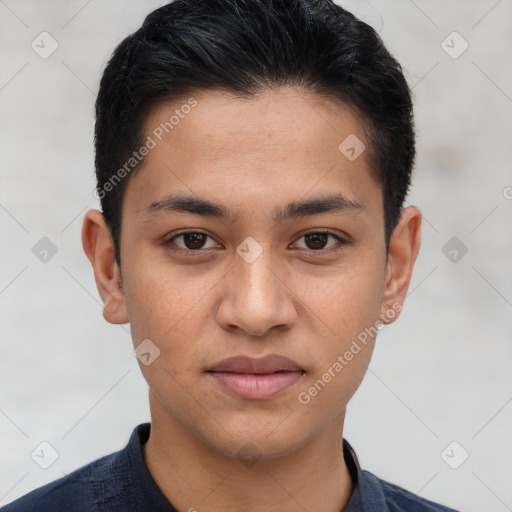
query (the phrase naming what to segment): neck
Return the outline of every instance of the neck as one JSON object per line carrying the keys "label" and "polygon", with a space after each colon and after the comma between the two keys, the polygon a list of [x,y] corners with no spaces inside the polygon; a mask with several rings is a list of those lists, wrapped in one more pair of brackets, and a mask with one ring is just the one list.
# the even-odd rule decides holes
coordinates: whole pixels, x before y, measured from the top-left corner
{"label": "neck", "polygon": [[150,437],[143,449],[144,459],[151,475],[162,492],[176,509],[191,512],[237,510],[248,512],[302,512],[309,509],[318,512],[340,512],[348,501],[352,488],[352,481],[343,457],[342,436],[344,414],[335,421],[316,438],[282,457],[247,460],[243,463],[239,459],[226,456],[203,442],[196,436],[167,415],[155,403],[154,397],[150,396],[152,422]]}

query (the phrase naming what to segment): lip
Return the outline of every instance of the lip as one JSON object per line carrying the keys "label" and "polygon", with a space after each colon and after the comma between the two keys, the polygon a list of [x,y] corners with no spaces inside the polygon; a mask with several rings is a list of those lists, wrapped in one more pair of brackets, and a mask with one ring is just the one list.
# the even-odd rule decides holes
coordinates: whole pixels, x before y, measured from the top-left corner
{"label": "lip", "polygon": [[299,365],[290,359],[276,354],[271,354],[257,359],[246,356],[235,356],[221,361],[212,366],[207,372],[211,377],[223,390],[236,397],[251,400],[263,400],[273,398],[283,393],[296,385],[306,372]]}
{"label": "lip", "polygon": [[305,370],[292,360],[283,356],[276,354],[269,354],[260,358],[253,358],[249,356],[234,356],[223,360],[213,365],[208,371],[211,372],[224,372],[247,373],[272,373],[282,371],[303,371]]}

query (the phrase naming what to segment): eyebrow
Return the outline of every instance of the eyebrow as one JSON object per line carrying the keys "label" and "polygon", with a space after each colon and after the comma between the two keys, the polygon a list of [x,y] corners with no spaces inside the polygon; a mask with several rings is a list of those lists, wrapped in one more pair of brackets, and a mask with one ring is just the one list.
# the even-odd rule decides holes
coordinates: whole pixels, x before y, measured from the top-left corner
{"label": "eyebrow", "polygon": [[[170,194],[157,201],[151,203],[143,211],[151,217],[161,213],[188,213],[205,217],[215,217],[233,223],[240,217],[237,212],[225,206],[200,197],[175,194]],[[285,208],[277,207],[272,211],[272,217],[275,222],[280,222],[294,218],[330,213],[365,210],[363,205],[340,194],[335,194],[306,200],[290,202]]]}

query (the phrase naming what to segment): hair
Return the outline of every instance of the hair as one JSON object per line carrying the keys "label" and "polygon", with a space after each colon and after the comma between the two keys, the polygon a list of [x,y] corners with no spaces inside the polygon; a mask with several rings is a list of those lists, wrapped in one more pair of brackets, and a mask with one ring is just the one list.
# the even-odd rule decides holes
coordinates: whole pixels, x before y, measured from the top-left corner
{"label": "hair", "polygon": [[[363,118],[367,139],[367,154],[372,174],[382,188],[386,247],[399,220],[402,206],[409,189],[415,154],[415,137],[411,94],[400,65],[389,52],[375,30],[330,0],[176,0],[148,14],[141,27],[122,41],[114,51],[103,73],[96,102],[95,147],[96,192],[101,200],[102,212],[113,240],[116,262],[120,268],[121,209],[124,191],[128,180],[141,166],[132,157],[144,143],[144,123],[151,109],[161,104],[182,99],[188,95],[205,90],[222,90],[241,97],[253,98],[264,91],[289,86],[312,92],[328,99],[339,100],[355,109]],[[133,168],[124,180],[128,160]]]}

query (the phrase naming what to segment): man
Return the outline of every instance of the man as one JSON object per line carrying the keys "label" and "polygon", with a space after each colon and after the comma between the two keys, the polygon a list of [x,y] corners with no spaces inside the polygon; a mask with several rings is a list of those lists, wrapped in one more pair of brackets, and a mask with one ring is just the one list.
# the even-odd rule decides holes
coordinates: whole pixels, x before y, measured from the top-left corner
{"label": "man", "polygon": [[450,511],[362,470],[352,447],[343,437],[346,407],[366,373],[379,328],[399,317],[420,245],[421,212],[415,207],[402,208],[410,184],[415,152],[411,95],[400,68],[373,29],[328,0],[177,0],[149,14],[140,29],[119,44],[103,74],[96,106],[96,171],[102,211],[88,210],[83,221],[82,242],[93,269],[108,323],[130,323],[135,350],[150,391],[151,422],[136,427],[125,449],[102,458],[5,506],[4,511],[202,511],[291,512]]}

